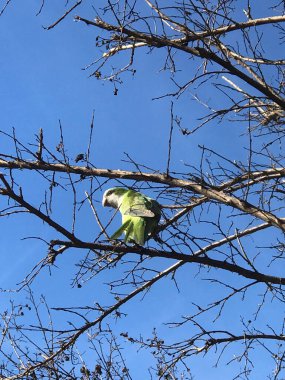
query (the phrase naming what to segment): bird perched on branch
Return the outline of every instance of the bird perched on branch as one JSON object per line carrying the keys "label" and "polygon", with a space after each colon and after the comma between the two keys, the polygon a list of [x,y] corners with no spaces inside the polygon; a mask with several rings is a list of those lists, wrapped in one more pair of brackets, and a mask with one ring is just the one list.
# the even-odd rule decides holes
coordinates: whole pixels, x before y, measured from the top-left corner
{"label": "bird perched on branch", "polygon": [[153,199],[133,190],[117,187],[106,190],[103,196],[102,205],[108,207],[112,207],[119,210],[122,215],[122,225],[111,237],[111,239],[116,239],[120,237],[123,232],[125,235],[124,242],[134,242],[142,246],[145,244],[145,243],[155,231],[158,225],[161,215],[161,205]]}

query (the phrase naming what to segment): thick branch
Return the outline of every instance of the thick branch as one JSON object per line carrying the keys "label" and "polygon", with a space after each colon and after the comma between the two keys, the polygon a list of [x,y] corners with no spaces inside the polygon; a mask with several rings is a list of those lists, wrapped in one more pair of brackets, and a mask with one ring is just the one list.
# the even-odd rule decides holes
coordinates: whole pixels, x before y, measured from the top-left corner
{"label": "thick branch", "polygon": [[[145,181],[163,184],[172,187],[184,188],[207,197],[212,200],[217,201],[237,209],[247,214],[249,214],[285,231],[285,222],[271,213],[264,211],[248,202],[233,196],[229,195],[217,187],[214,188],[209,185],[202,184],[192,181],[184,180],[162,174],[135,172],[118,170],[100,169],[89,168],[76,166],[72,166],[60,164],[52,164],[41,162],[33,162],[14,160],[16,161],[10,161],[0,160],[0,167],[36,170],[63,172],[78,174],[82,174],[88,176],[94,176],[111,178],[130,179],[141,181]],[[285,172],[285,168],[279,168],[277,169],[271,169],[266,173],[271,174],[275,171],[277,177],[284,176]]]}
{"label": "thick branch", "polygon": [[[58,240],[52,241],[52,245],[59,245],[68,247],[88,249],[98,251],[112,252],[121,254],[132,253],[140,255],[144,255],[150,257],[156,257],[179,260],[179,266],[188,263],[195,263],[209,266],[211,267],[223,269],[230,272],[235,273],[244,277],[262,282],[281,285],[285,285],[285,278],[268,275],[255,271],[249,270],[238,265],[229,263],[225,261],[218,260],[207,257],[203,255],[206,251],[211,250],[228,242],[234,238],[227,238],[222,240],[222,244],[219,242],[214,243],[192,255],[177,253],[179,252],[143,248],[139,247],[120,246],[96,243],[83,242],[75,243]],[[264,224],[261,229],[258,225],[258,230],[268,227],[268,225]],[[249,230],[247,234],[252,233],[255,228]],[[233,237],[237,237],[239,235],[233,235]]]}

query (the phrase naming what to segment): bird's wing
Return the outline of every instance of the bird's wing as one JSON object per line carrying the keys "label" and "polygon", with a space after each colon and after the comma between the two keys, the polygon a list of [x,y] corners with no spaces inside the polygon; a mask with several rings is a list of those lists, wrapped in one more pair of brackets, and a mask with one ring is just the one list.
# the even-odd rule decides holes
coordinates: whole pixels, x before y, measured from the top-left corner
{"label": "bird's wing", "polygon": [[156,202],[150,198],[145,196],[139,193],[130,190],[123,196],[121,205],[120,210],[123,215],[127,215],[135,217],[151,218],[156,217],[156,208],[154,207]]}
{"label": "bird's wing", "polygon": [[149,218],[155,217],[155,214],[150,210],[145,208],[141,208],[141,206],[137,205],[133,206],[132,206],[128,209],[124,211],[124,215],[128,215],[138,217],[151,217]]}

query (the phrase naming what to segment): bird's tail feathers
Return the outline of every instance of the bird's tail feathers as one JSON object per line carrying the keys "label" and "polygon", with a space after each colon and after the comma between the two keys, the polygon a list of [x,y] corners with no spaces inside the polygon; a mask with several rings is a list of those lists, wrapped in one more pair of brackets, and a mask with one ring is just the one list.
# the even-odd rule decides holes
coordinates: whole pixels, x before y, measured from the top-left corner
{"label": "bird's tail feathers", "polygon": [[126,222],[122,224],[118,230],[109,238],[112,239],[118,239],[122,234],[122,233],[126,232],[131,222],[131,220],[127,220]]}
{"label": "bird's tail feathers", "polygon": [[133,239],[134,241],[133,237],[134,233],[134,222],[131,220],[126,221],[127,225],[125,228],[125,236],[124,240],[126,243],[131,240]]}
{"label": "bird's tail feathers", "polygon": [[123,233],[125,233],[125,237],[124,240],[126,243],[132,241],[142,246],[144,245],[146,240],[145,237],[145,222],[143,219],[138,221],[138,220],[134,221],[133,219],[130,219],[125,222],[122,225],[111,237],[111,239],[115,239],[119,238],[122,234]]}

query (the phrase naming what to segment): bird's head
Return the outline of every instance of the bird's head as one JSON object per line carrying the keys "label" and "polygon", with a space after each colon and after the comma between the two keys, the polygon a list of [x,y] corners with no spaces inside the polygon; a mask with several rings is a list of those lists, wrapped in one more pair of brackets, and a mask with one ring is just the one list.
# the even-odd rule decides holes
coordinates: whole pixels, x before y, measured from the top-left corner
{"label": "bird's head", "polygon": [[115,188],[111,188],[105,191],[103,195],[102,202],[103,207],[109,207],[118,208],[119,206],[121,197],[127,190],[122,188],[116,187]]}

